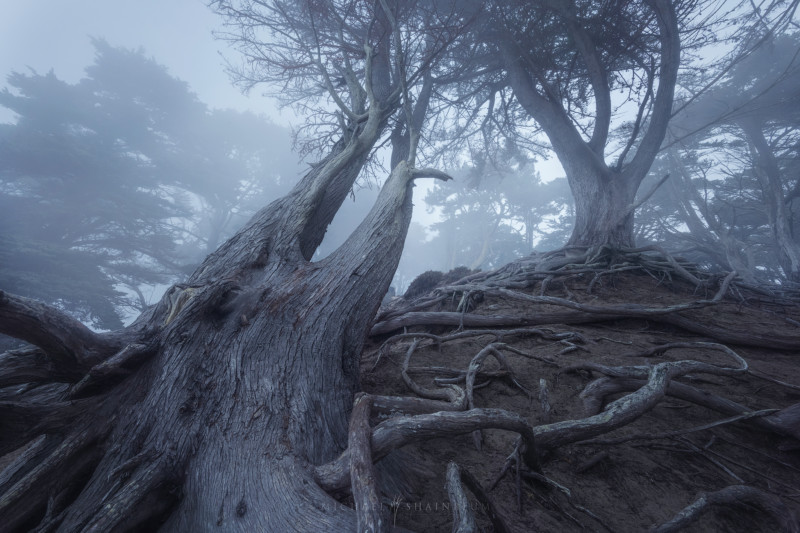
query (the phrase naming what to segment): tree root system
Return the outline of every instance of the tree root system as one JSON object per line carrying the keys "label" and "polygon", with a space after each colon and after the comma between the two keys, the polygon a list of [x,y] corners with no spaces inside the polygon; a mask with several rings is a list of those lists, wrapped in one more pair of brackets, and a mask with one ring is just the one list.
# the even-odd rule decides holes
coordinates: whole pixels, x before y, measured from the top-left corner
{"label": "tree root system", "polygon": [[[389,517],[394,525],[417,531],[765,531],[798,531],[800,512],[800,369],[796,357],[800,339],[798,295],[787,289],[748,286],[733,273],[723,276],[706,274],[656,248],[618,251],[604,250],[527,258],[494,272],[475,274],[410,301],[396,299],[380,312],[372,329],[373,341],[362,359],[362,383],[374,398],[372,447],[378,460],[387,447],[406,445],[412,459],[435,473],[410,501],[396,498]],[[508,424],[491,424],[478,415],[491,409]],[[334,480],[334,463],[318,468],[320,478]],[[425,406],[440,413],[424,415]],[[342,480],[328,486],[342,488]]]}

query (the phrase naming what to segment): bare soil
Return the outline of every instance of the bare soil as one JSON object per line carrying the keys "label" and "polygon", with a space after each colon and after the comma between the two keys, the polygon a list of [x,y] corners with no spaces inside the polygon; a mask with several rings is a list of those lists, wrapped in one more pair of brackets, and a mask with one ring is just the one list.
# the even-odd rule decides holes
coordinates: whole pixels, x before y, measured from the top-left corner
{"label": "bare soil", "polygon": [[[727,418],[724,414],[668,396],[637,421],[594,440],[608,440],[628,436],[651,436],[618,443],[575,443],[558,448],[543,458],[543,473],[570,493],[530,482],[510,471],[489,491],[514,449],[517,435],[502,430],[483,430],[480,451],[470,435],[436,439],[406,447],[402,452],[407,469],[425,473],[416,477],[416,496],[386,500],[393,524],[419,532],[451,532],[452,514],[445,487],[445,468],[451,460],[473,475],[487,491],[508,531],[645,531],[668,521],[702,494],[733,485],[751,485],[778,497],[796,514],[800,508],[800,442],[759,428],[750,419],[667,437],[658,434],[690,429]],[[492,358],[485,360],[475,393],[475,406],[506,409],[523,415],[533,425],[587,417],[580,394],[599,373],[567,368],[583,361],[612,366],[649,365],[668,360],[692,359],[727,365],[723,353],[699,348],[677,349],[646,358],[634,355],[666,343],[704,341],[724,343],[747,361],[751,369],[780,381],[800,386],[800,351],[737,344],[704,337],[658,319],[599,319],[580,325],[550,324],[536,327],[558,333],[574,332],[585,342],[566,343],[523,334],[501,340],[526,353],[552,360],[555,364],[510,353],[506,354],[518,387],[509,377],[486,377],[489,372],[502,370]],[[589,290],[592,274],[578,275],[548,286],[546,294],[590,305],[633,304],[656,308],[711,297],[685,281],[658,279],[641,272],[622,272],[604,277]],[[778,301],[732,290],[718,305],[679,313],[693,322],[732,331],[777,336],[800,335],[800,308],[788,301]],[[800,402],[800,390],[748,374],[731,377],[700,374],[677,380],[757,410],[785,408]],[[439,346],[423,340],[410,359],[409,375],[419,384],[435,388],[433,377],[450,377],[446,370],[424,371],[435,366],[465,372],[472,358],[497,337],[487,334],[448,342]],[[401,368],[411,338],[389,343],[379,350],[391,334],[374,337],[364,353],[361,365],[363,390],[378,395],[413,396],[401,378]],[[750,505],[716,506],[685,531],[723,531],[774,532],[782,528],[770,515]],[[469,313],[488,315],[533,315],[553,310],[549,307],[486,295]],[[499,531],[490,522],[488,510],[468,491],[481,531]],[[407,330],[447,335],[458,328],[416,326]],[[540,401],[541,380],[545,380],[550,406],[549,421]],[[450,299],[430,311],[454,311],[457,302]],[[540,296],[541,282],[519,291]],[[628,393],[606,397],[607,402]]]}

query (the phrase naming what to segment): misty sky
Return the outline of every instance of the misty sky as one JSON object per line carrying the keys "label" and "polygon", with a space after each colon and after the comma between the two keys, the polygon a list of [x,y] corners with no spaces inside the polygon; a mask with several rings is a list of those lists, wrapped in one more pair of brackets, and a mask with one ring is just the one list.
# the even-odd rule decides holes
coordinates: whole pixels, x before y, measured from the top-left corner
{"label": "misty sky", "polygon": [[[231,84],[225,69],[225,57],[236,63],[240,56],[223,41],[214,38],[212,31],[222,29],[222,18],[206,6],[205,0],[27,0],[4,2],[3,16],[0,20],[0,73],[5,87],[5,79],[12,71],[27,72],[29,67],[43,75],[52,69],[58,78],[73,84],[84,76],[84,69],[94,62],[94,53],[91,38],[104,38],[111,46],[135,49],[143,48],[147,56],[166,66],[170,74],[186,81],[202,102],[213,108],[231,108],[264,114],[278,124],[290,126],[300,120],[289,110],[279,111],[274,102],[262,96],[257,87],[247,97]],[[423,198],[433,185],[432,180],[423,180],[416,185],[414,220],[426,226],[440,219],[437,213],[428,213]],[[555,157],[549,161],[541,161],[536,165],[545,181],[564,174]],[[327,238],[340,242],[358,224],[355,220],[350,224],[332,229]],[[13,113],[0,106],[0,122],[13,122]],[[348,200],[342,209],[367,209],[368,205],[356,208]],[[362,202],[371,202],[371,197],[364,197]]]}
{"label": "misty sky", "polygon": [[[237,56],[226,44],[213,38],[212,30],[219,28],[221,19],[208,8],[203,0],[25,0],[4,2],[3,16],[0,20],[0,71],[4,79],[13,70],[24,72],[30,67],[43,74],[52,68],[60,79],[73,83],[83,77],[83,69],[93,63],[93,49],[89,37],[105,38],[111,45],[145,49],[146,54],[169,68],[170,73],[187,82],[203,102],[212,107],[246,109],[266,114],[277,122],[286,124],[288,113],[279,114],[273,103],[262,97],[255,91],[248,99],[229,83],[220,51],[235,60]],[[0,121],[9,121],[9,111],[0,109]]]}
{"label": "misty sky", "polygon": [[[93,63],[93,52],[90,37],[105,38],[110,45],[131,48],[143,47],[146,53],[168,68],[170,73],[187,82],[203,103],[215,108],[232,108],[266,114],[275,122],[285,125],[297,120],[289,110],[279,111],[273,102],[263,97],[257,88],[247,97],[231,84],[225,71],[223,55],[235,63],[238,59],[237,52],[228,48],[225,42],[213,39],[212,31],[220,28],[222,19],[208,8],[204,0],[25,0],[5,3],[0,24],[0,73],[4,79],[13,70],[25,72],[29,66],[42,74],[53,68],[58,78],[74,84],[83,76],[83,69]],[[538,164],[545,180],[564,174],[560,165],[552,159]],[[0,107],[0,122],[10,121],[13,114]],[[422,184],[417,198],[419,204],[429,184]],[[418,208],[416,217],[423,215]]]}
{"label": "misty sky", "polygon": [[[91,37],[104,38],[110,45],[135,49],[144,48],[146,55],[166,66],[171,74],[187,82],[202,102],[214,108],[232,108],[264,114],[277,123],[288,126],[297,119],[290,110],[279,111],[274,102],[262,96],[257,88],[247,96],[231,84],[225,69],[225,56],[235,63],[240,56],[224,42],[214,38],[213,31],[221,28],[222,18],[207,7],[204,0],[27,0],[18,2],[6,2],[0,20],[0,71],[5,87],[5,78],[13,71],[27,72],[29,67],[43,75],[52,68],[58,78],[73,84],[84,76],[84,69],[93,63],[94,50],[91,43]],[[435,218],[425,213],[423,198],[430,183],[421,183],[417,195],[415,219],[427,225]],[[12,122],[14,114],[0,106],[0,122]]]}

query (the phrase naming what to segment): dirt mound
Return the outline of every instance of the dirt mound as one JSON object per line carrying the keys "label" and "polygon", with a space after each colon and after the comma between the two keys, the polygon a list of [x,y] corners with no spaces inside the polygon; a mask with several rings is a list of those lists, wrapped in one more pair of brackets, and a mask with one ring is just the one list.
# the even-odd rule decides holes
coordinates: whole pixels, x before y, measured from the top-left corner
{"label": "dirt mound", "polygon": [[[524,281],[490,282],[432,294],[421,304],[380,316],[362,360],[362,386],[374,395],[413,396],[402,374],[422,393],[452,383],[468,391],[471,407],[504,409],[522,416],[534,427],[542,465],[541,475],[527,470],[514,457],[518,434],[497,429],[425,441],[404,448],[406,469],[429,472],[416,480],[416,494],[386,495],[389,515],[396,525],[423,532],[450,532],[454,511],[445,488],[446,468],[452,460],[459,468],[480,531],[643,531],[667,523],[698,498],[708,503],[698,520],[687,510],[687,531],[778,531],[790,528],[800,506],[800,353],[800,308],[794,301],[731,283],[732,277],[705,277],[701,284],[661,275],[644,268],[619,268],[599,274],[593,269],[527,276]],[[670,374],[663,384],[656,383],[659,369]],[[470,489],[470,474],[480,488]],[[485,490],[488,501],[474,496]],[[663,394],[652,392],[663,385]]]}
{"label": "dirt mound", "polygon": [[443,272],[430,270],[422,273],[413,280],[402,297],[409,300],[425,294],[439,286],[455,282],[467,276],[478,273],[480,270],[471,270],[465,266],[459,266],[445,273]]}

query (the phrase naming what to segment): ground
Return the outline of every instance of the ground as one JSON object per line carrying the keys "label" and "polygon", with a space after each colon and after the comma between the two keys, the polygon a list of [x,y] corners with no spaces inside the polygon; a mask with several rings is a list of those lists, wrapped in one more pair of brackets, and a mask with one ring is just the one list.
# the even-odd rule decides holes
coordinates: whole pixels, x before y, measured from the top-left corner
{"label": "ground", "polygon": [[[404,447],[402,461],[410,469],[428,473],[417,477],[417,494],[383,498],[396,525],[420,532],[448,532],[454,529],[444,473],[450,460],[473,475],[483,487],[508,531],[644,531],[667,522],[701,495],[733,485],[748,485],[779,497],[791,512],[800,509],[800,441],[756,426],[754,417],[696,431],[691,430],[732,416],[669,395],[634,422],[586,441],[559,446],[543,456],[542,473],[565,490],[517,479],[512,467],[491,490],[514,448],[517,435],[503,430],[483,430],[480,451],[470,434],[436,439]],[[715,327],[715,338],[689,331],[662,318],[612,318],[598,314],[595,322],[517,326],[518,332],[498,340],[528,356],[501,348],[514,379],[488,356],[477,377],[474,406],[505,409],[523,415],[531,425],[588,417],[581,394],[587,385],[603,375],[596,371],[573,368],[588,362],[615,368],[689,359],[729,366],[725,353],[698,343],[644,357],[635,355],[669,343],[722,342],[747,361],[751,371],[738,375],[689,374],[676,380],[755,410],[787,408],[800,402],[798,351],[779,341],[800,337],[800,308],[794,300],[730,286],[719,301],[703,307],[675,312],[692,323]],[[546,295],[594,306],[634,304],[648,309],[712,299],[722,280],[699,287],[677,275],[654,274],[653,269],[633,268],[602,276],[578,269],[559,277],[529,276],[525,282],[510,283],[514,291],[534,296]],[[461,376],[461,384],[474,356],[514,326],[496,326],[482,336],[474,326],[407,326],[407,333],[433,333],[446,341],[437,346],[433,338],[421,338],[408,363],[408,376],[420,385],[436,389],[433,378]],[[414,337],[398,329],[372,336],[361,361],[363,389],[374,395],[412,396],[400,373]],[[788,527],[758,508],[747,504],[712,508],[685,531],[776,531]],[[544,305],[473,290],[468,315],[532,317],[565,310],[563,306]],[[441,289],[430,297],[426,312],[455,311],[463,292]],[[480,531],[501,531],[503,526],[490,521],[487,509],[467,490]],[[397,300],[395,316],[409,310],[413,303]],[[446,337],[461,330],[477,334],[450,340]],[[552,411],[542,403],[542,384]],[[599,442],[639,436],[624,442]],[[727,332],[740,342],[726,342]],[[572,333],[564,339],[553,338],[559,333]],[[606,403],[628,392],[606,397]],[[768,346],[774,338],[781,349]]]}

